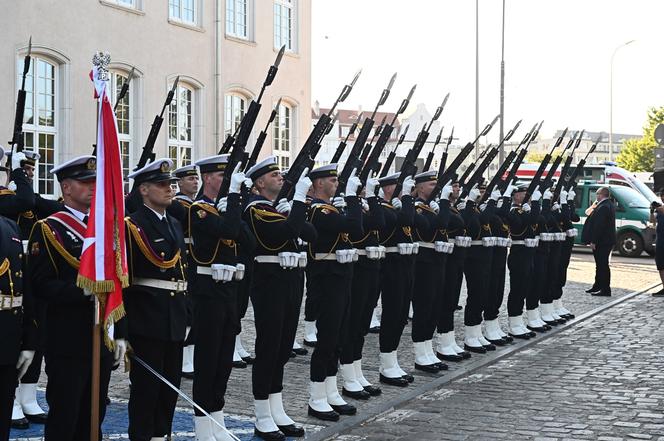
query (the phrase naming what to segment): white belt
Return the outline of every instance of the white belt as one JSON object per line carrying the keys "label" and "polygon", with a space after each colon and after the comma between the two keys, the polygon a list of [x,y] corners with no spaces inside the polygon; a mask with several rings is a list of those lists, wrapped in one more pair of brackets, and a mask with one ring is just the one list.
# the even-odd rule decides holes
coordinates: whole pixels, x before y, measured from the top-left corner
{"label": "white belt", "polygon": [[184,243],[187,244],[193,244],[193,238],[187,237],[184,238]]}
{"label": "white belt", "polygon": [[419,247],[419,243],[400,243],[395,247],[386,247],[385,250],[386,253],[398,253],[402,255],[414,255],[418,253]]}
{"label": "white belt", "polygon": [[357,253],[357,249],[346,249],[342,250],[337,250],[333,253],[314,253],[314,261],[326,261],[331,260],[336,261],[343,264],[350,263],[357,261],[360,255]]}
{"label": "white belt", "polygon": [[254,260],[259,263],[270,263],[279,264],[280,260],[278,256],[256,256],[255,255]]}
{"label": "white belt", "polygon": [[556,242],[557,241],[565,241],[566,239],[566,232],[558,232],[554,233]]}
{"label": "white belt", "polygon": [[377,260],[385,258],[385,247],[381,246],[369,246],[364,249],[357,249],[355,253],[359,256],[364,256],[371,260]]}
{"label": "white belt", "polygon": [[303,268],[306,267],[307,261],[307,256],[306,252],[283,252],[276,256],[272,255],[255,256],[254,260],[259,263],[278,264],[285,269],[291,269],[299,267]]}
{"label": "white belt", "polygon": [[539,237],[542,242],[550,242],[555,240],[555,238],[554,233],[540,233]]}
{"label": "white belt", "polygon": [[566,236],[569,237],[576,237],[578,233],[578,231],[574,228],[573,228],[566,231]]}
{"label": "white belt", "polygon": [[435,245],[434,243],[426,242],[419,242],[419,246],[420,248],[435,249]]}
{"label": "white belt", "polygon": [[197,266],[196,270],[198,274],[211,276],[216,281],[228,282],[229,281],[234,280],[238,281],[243,279],[245,268],[243,264],[238,263],[237,265],[213,264],[212,267],[202,266]]}
{"label": "white belt", "polygon": [[22,296],[15,297],[10,295],[0,295],[0,310],[10,310],[16,308],[22,307],[22,300],[23,300]]}
{"label": "white belt", "polygon": [[336,254],[332,253],[315,253],[314,256],[314,260],[318,261],[322,261],[322,260],[326,261],[330,260],[335,261],[337,260]]}
{"label": "white belt", "polygon": [[135,277],[133,280],[133,285],[162,289],[171,291],[182,292],[186,291],[187,287],[187,281],[181,280],[175,281],[171,281],[156,279]]}
{"label": "white belt", "polygon": [[523,245],[527,247],[528,248],[534,248],[538,246],[539,241],[538,239],[528,238],[530,239],[520,240],[512,240],[511,243],[513,245]]}

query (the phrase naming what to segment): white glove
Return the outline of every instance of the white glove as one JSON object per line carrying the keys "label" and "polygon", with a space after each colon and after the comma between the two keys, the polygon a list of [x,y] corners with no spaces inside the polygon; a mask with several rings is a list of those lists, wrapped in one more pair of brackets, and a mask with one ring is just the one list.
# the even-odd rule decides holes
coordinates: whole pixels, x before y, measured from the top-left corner
{"label": "white glove", "polygon": [[402,189],[401,196],[406,195],[410,195],[412,190],[415,185],[415,181],[412,176],[409,176],[404,179],[402,186]]}
{"label": "white glove", "polygon": [[380,189],[379,187],[378,193],[378,197],[382,199],[386,198],[385,197],[385,195],[382,186]]}
{"label": "white glove", "polygon": [[231,178],[229,189],[229,193],[239,193],[242,185],[246,179],[245,174],[238,170],[242,164],[238,163],[232,173]]}
{"label": "white glove", "polygon": [[558,202],[554,202],[551,208],[552,211],[559,211],[560,209],[561,208],[559,203]]}
{"label": "white glove", "polygon": [[529,204],[527,203],[523,203],[522,206],[522,210],[526,212],[530,212],[531,210],[531,208]]}
{"label": "white glove", "polygon": [[449,196],[451,195],[453,191],[453,187],[451,184],[451,180],[445,184],[441,191],[441,195],[440,199],[445,200],[449,200]]}
{"label": "white glove", "polygon": [[551,200],[553,196],[553,194],[548,188],[544,193],[542,197],[543,200]]}
{"label": "white glove", "polygon": [[279,213],[287,213],[291,211],[291,205],[287,199],[286,198],[282,198],[279,202],[275,208]]}
{"label": "white glove", "polygon": [[332,198],[332,205],[337,208],[340,209],[344,209],[346,206],[347,205],[343,197],[339,196]]}
{"label": "white glove", "polygon": [[485,203],[482,203],[479,208],[480,208],[480,211],[484,211],[486,209],[487,205],[486,201]]}
{"label": "white glove", "polygon": [[574,200],[576,195],[575,191],[572,189],[570,189],[567,194],[567,200],[570,201]]}
{"label": "white glove", "polygon": [[88,288],[83,288],[83,292],[85,296],[90,296],[92,295],[92,291],[87,289]]}
{"label": "white glove", "polygon": [[491,193],[490,198],[491,200],[498,201],[498,200],[501,196],[501,191],[496,188],[494,188]]}
{"label": "white glove", "polygon": [[504,193],[503,194],[504,197],[511,197],[513,191],[517,189],[518,188],[510,183],[507,187]]}
{"label": "white glove", "polygon": [[368,212],[369,210],[369,205],[366,199],[362,198],[364,199],[361,199],[361,206],[363,211]]}
{"label": "white glove", "polygon": [[478,188],[478,187],[477,183],[469,192],[466,201],[476,201],[479,196],[480,196],[480,192]]}
{"label": "white glove", "polygon": [[35,350],[24,350],[20,351],[18,360],[16,366],[17,371],[18,369],[18,379],[20,380],[24,375],[28,369],[33,360],[35,354]]}
{"label": "white glove", "polygon": [[375,188],[379,185],[379,181],[377,179],[370,177],[369,179],[368,177],[365,187],[365,193],[366,197],[370,197],[374,195],[375,193]]}
{"label": "white glove", "polygon": [[299,178],[295,186],[295,188],[293,200],[296,200],[302,202],[306,202],[306,196],[312,184],[312,182],[308,176],[307,176],[309,169],[305,168]]}
{"label": "white glove", "polygon": [[10,181],[7,187],[7,189],[11,191],[15,191],[17,190],[17,186],[15,182],[14,181]]}
{"label": "white glove", "polygon": [[457,210],[461,211],[465,209],[466,207],[466,203],[463,201],[456,205]]}
{"label": "white glove", "polygon": [[361,181],[356,175],[356,169],[353,170],[346,184],[345,191],[345,196],[357,196],[357,190],[361,185]]}
{"label": "white glove", "polygon": [[502,198],[498,200],[496,206],[497,208],[501,208],[503,204],[504,198],[503,200]]}
{"label": "white glove", "polygon": [[533,202],[541,200],[542,194],[539,189],[539,185],[534,191],[531,196],[531,199]]}
{"label": "white glove", "polygon": [[11,159],[12,169],[13,170],[20,168],[21,168],[21,161],[23,161],[27,159],[26,155],[22,152],[16,152],[11,155]]}
{"label": "white glove", "polygon": [[224,197],[220,199],[216,207],[219,213],[225,213],[227,208],[227,197]]}
{"label": "white glove", "polygon": [[437,213],[439,213],[440,208],[438,203],[437,202],[432,200],[429,204],[429,207],[435,211]]}
{"label": "white glove", "polygon": [[568,194],[565,190],[561,190],[559,197],[559,201],[561,205],[565,205],[567,204],[567,200]]}
{"label": "white glove", "polygon": [[400,199],[398,198],[393,198],[391,202],[391,204],[394,208],[399,209],[403,208],[402,207],[402,203]]}
{"label": "white glove", "polygon": [[125,339],[115,339],[114,342],[115,346],[114,351],[114,366],[118,366],[125,356],[127,349],[127,345]]}

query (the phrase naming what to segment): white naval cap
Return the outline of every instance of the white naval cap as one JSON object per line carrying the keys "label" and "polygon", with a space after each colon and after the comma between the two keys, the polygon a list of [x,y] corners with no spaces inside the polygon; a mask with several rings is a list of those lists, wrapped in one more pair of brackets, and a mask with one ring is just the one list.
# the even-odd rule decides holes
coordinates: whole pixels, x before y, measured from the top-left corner
{"label": "white naval cap", "polygon": [[309,172],[308,177],[312,180],[322,178],[330,177],[338,175],[337,169],[339,164],[333,163],[330,164],[324,165],[314,169]]}
{"label": "white naval cap", "polygon": [[200,159],[195,164],[200,170],[201,174],[219,171],[224,171],[228,162],[230,154],[223,154],[221,155],[215,155]]}
{"label": "white naval cap", "polygon": [[428,171],[424,172],[414,175],[415,184],[420,183],[432,181],[436,181],[437,179],[437,171],[433,170]]}
{"label": "white naval cap", "polygon": [[254,181],[260,177],[264,175],[273,171],[279,171],[279,167],[278,165],[276,156],[270,156],[265,159],[259,162],[253,166],[246,172],[246,176]]}
{"label": "white naval cap", "polygon": [[51,169],[51,173],[56,175],[59,182],[65,179],[69,178],[81,181],[89,180],[96,177],[96,158],[91,155],[82,155],[65,162]]}
{"label": "white naval cap", "polygon": [[173,171],[174,175],[178,178],[182,178],[188,176],[197,176],[198,174],[198,169],[196,164],[191,164],[179,168]]}
{"label": "white naval cap", "polygon": [[397,172],[387,176],[380,178],[379,181],[380,186],[384,186],[396,184],[401,173]]}
{"label": "white naval cap", "polygon": [[177,179],[173,176],[171,172],[173,165],[173,161],[168,158],[159,158],[140,169],[133,172],[128,175],[128,178],[134,179],[135,184],[139,184],[147,182],[152,182],[173,181]]}

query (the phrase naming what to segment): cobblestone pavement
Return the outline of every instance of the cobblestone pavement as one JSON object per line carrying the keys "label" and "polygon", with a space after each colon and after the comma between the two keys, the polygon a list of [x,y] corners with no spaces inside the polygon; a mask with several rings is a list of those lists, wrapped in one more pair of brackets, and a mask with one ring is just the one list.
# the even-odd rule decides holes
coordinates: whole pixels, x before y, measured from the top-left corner
{"label": "cobblestone pavement", "polygon": [[[659,281],[651,258],[628,259],[613,255],[612,266],[613,298],[593,297],[584,292],[592,282],[594,275],[593,255],[581,250],[573,255],[568,275],[568,282],[563,299],[567,307],[578,315],[594,309],[608,302]],[[412,370],[412,346],[409,326],[406,326],[398,354],[400,365],[415,376],[415,382],[406,389],[383,386],[383,394],[366,402],[349,401],[358,406],[358,420],[372,415],[381,407],[415,390],[426,392],[437,385],[447,383],[446,378],[460,375],[463,371],[481,366],[514,351],[519,345],[500,348],[490,356],[474,355],[470,361],[451,365],[443,377]],[[309,359],[308,355],[294,358],[286,367],[284,393],[286,409],[293,419],[306,425],[308,436],[315,436],[316,432],[324,428],[325,423],[308,417],[306,411],[308,397]],[[234,369],[229,382],[226,405],[227,422],[234,426],[234,432],[242,439],[251,439],[253,410],[253,402],[250,391],[251,369]],[[381,426],[385,431],[397,417],[384,415],[379,419],[358,428],[357,436],[363,437],[373,434],[373,439],[439,439],[438,429],[423,433],[422,437],[409,437],[417,425],[413,422],[410,429],[394,436],[379,437]],[[486,401],[485,397],[506,400],[518,392],[500,384],[490,395],[477,394],[478,410],[478,419],[486,412],[487,424],[482,420],[474,424],[479,428],[494,426],[490,415],[504,414],[503,418],[517,421],[507,410],[498,412],[491,402]],[[448,407],[441,405],[427,414],[423,405],[414,410],[405,407],[404,421],[424,420],[430,424],[439,423],[444,433],[457,434],[452,430],[443,430],[444,425],[452,426],[453,422],[444,417]],[[366,342],[363,363],[365,374],[370,381],[378,385],[378,339],[376,334],[369,334]],[[559,339],[556,337],[536,344],[533,348],[522,351],[485,369],[504,368],[512,363],[525,369],[529,365],[525,361],[533,351],[541,351],[540,346],[547,348]],[[127,375],[116,371],[113,376],[109,393],[110,398],[125,410],[124,400],[128,399],[129,390]],[[458,399],[468,404],[468,396],[447,391],[446,386],[425,398],[419,397],[411,403],[435,403]],[[182,434],[174,439],[191,439],[193,424],[189,418],[191,407],[181,400],[177,415],[186,417],[176,430]],[[243,323],[243,340],[250,353],[253,348],[254,329],[251,306]],[[586,352],[571,346],[568,341],[588,325],[584,324],[565,331],[567,351],[581,357]],[[522,394],[526,386],[532,384],[534,397],[543,397],[545,386],[535,376],[530,383],[519,383],[518,396]],[[121,427],[107,432],[117,434],[113,439],[123,439],[122,433],[126,432],[125,412],[121,410],[119,415],[110,415],[106,418],[116,418]],[[481,383],[483,373],[476,373],[459,382],[467,387]],[[456,314],[457,341],[462,339],[463,314],[462,310]],[[590,343],[591,350],[611,351],[608,343]],[[559,373],[562,361],[558,360],[549,365],[545,363],[536,365],[538,369],[545,365]],[[191,381],[183,380],[183,392],[191,394]],[[466,410],[457,410],[454,419],[461,421]],[[326,431],[343,428],[344,418]],[[25,439],[20,432],[13,432],[12,439]],[[531,403],[531,408],[538,412],[538,403]],[[501,320],[506,326],[506,315],[503,310]],[[471,432],[467,436],[476,439],[479,435]],[[465,304],[465,291],[460,302]],[[355,439],[356,432],[352,432],[350,439]],[[479,437],[493,433],[488,430]],[[301,328],[297,339],[303,335]],[[508,378],[511,370],[506,368]]]}
{"label": "cobblestone pavement", "polygon": [[553,440],[590,439],[594,440],[651,439],[664,440],[664,299],[641,294],[512,356],[485,367],[468,376],[444,385],[335,438],[346,440],[418,440],[517,439]]}

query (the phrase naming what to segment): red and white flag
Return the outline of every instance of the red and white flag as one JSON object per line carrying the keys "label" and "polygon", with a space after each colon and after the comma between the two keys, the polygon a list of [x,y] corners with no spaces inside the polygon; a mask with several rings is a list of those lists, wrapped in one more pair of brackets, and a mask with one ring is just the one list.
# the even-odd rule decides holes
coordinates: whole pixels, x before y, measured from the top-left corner
{"label": "red and white flag", "polygon": [[98,100],[98,121],[96,173],[96,186],[93,195],[87,228],[80,260],[80,266],[77,282],[78,286],[93,291],[99,300],[103,315],[104,341],[110,349],[113,345],[113,324],[125,315],[122,299],[122,288],[128,286],[128,275],[125,242],[123,182],[121,157],[117,132],[117,123],[107,91],[108,81],[101,77],[99,69],[95,66],[90,74],[95,86],[95,96]]}

